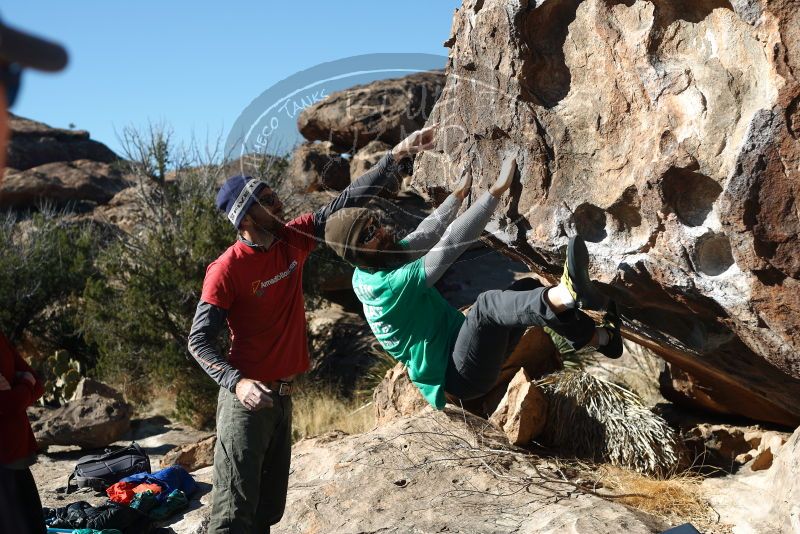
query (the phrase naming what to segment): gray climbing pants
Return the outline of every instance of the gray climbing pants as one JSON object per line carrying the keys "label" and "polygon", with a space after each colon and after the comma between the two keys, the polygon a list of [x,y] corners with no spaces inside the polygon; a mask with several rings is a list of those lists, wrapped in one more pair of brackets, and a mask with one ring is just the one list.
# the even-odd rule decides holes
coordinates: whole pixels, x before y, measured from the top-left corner
{"label": "gray climbing pants", "polygon": [[269,532],[270,526],[280,522],[285,507],[291,454],[291,424],[292,402],[290,396],[273,395],[274,407],[252,412],[244,407],[233,392],[221,387],[218,399],[217,414],[217,438],[214,455],[214,473],[211,517],[208,532],[212,534],[263,534]]}
{"label": "gray climbing pants", "polygon": [[481,293],[468,313],[455,341],[450,357],[446,374],[445,388],[448,393],[463,400],[477,398],[489,392],[496,382],[503,364],[523,335],[528,326],[547,326],[563,337],[573,349],[577,350],[589,343],[594,335],[595,323],[590,317],[577,308],[557,314],[552,310],[544,297],[547,289],[532,277],[515,281],[507,290],[492,290]]}

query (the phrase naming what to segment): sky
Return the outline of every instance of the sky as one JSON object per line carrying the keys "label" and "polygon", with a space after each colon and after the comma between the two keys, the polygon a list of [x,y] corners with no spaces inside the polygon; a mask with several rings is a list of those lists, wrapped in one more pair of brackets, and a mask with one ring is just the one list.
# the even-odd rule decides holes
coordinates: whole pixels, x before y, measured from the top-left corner
{"label": "sky", "polygon": [[[457,0],[406,0],[402,3],[368,0],[285,2],[150,0],[127,1],[76,0],[72,1],[6,0],[0,9],[4,22],[61,42],[70,53],[70,65],[60,74],[47,74],[25,71],[21,93],[12,112],[56,127],[84,129],[118,153],[122,150],[118,137],[124,127],[144,128],[151,123],[168,125],[177,141],[185,144],[194,138],[201,144],[228,136],[244,109],[272,86],[316,65],[358,55],[384,53],[425,54],[423,63],[444,64],[448,50],[441,45],[448,37]],[[398,72],[371,72],[356,81],[397,76]],[[322,94],[339,88],[333,85],[322,88]]]}

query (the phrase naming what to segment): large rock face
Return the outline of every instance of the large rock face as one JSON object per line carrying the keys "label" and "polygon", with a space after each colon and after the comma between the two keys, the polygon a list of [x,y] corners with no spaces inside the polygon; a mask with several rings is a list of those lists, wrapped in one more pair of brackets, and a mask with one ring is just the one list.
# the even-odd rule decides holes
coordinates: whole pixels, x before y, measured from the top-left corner
{"label": "large rock face", "polygon": [[448,166],[473,165],[479,190],[498,172],[504,152],[516,153],[521,174],[494,219],[497,237],[527,261],[532,270],[552,279],[558,273],[569,234],[584,236],[594,257],[593,274],[619,303],[629,335],[710,387],[726,404],[729,411],[762,420],[797,426],[800,420],[800,242],[797,205],[800,171],[800,11],[796,1],[720,0],[556,0],[532,1],[466,0],[454,17],[446,86],[428,122],[440,122],[444,134],[437,149],[417,158],[414,181],[434,199],[451,188],[442,178]]}

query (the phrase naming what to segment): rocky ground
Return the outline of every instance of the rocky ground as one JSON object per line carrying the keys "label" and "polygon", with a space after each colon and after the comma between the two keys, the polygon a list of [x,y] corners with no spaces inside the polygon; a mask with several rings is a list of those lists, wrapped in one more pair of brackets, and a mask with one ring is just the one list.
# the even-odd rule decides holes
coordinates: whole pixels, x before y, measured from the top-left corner
{"label": "rocky ground", "polygon": [[[706,533],[777,533],[798,521],[797,484],[800,431],[776,455],[776,467],[753,472],[752,463],[741,468],[737,474],[713,477],[691,486],[701,502],[707,503],[705,512],[688,518],[679,511],[653,514],[614,501],[616,492],[591,481],[592,474],[575,467],[581,465],[511,446],[501,431],[462,409],[451,406],[441,413],[427,407],[413,414],[395,416],[362,435],[349,435],[336,431],[295,443],[286,515],[274,532],[329,532],[350,533],[373,532],[551,533],[616,532],[656,533],[689,519]],[[105,497],[85,489],[67,496],[62,490],[77,458],[85,452],[63,447],[53,447],[32,467],[45,506],[55,507],[79,500],[100,503]],[[136,440],[150,455],[154,470],[163,466],[164,455],[175,447],[194,444],[210,435],[168,422],[163,416],[134,421],[133,429],[117,445]],[[210,509],[211,467],[192,469],[200,488],[187,510],[164,524],[177,533],[204,534]],[[209,463],[210,457],[194,457],[197,466]],[[654,493],[647,497],[657,501],[660,497]]]}

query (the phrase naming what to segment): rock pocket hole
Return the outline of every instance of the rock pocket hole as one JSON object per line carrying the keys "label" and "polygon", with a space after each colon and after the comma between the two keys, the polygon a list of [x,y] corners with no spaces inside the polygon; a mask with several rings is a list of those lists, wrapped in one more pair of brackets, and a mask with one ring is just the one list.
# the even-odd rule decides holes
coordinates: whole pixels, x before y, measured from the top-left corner
{"label": "rock pocket hole", "polygon": [[585,203],[578,206],[573,213],[572,219],[576,232],[585,240],[591,242],[602,242],[607,236],[606,227],[606,215],[604,210],[592,204]]}
{"label": "rock pocket hole", "polygon": [[620,198],[606,210],[612,217],[619,231],[628,231],[641,225],[642,221],[640,210],[640,202],[637,190],[635,186],[630,186],[625,190]]}
{"label": "rock pocket hole", "polygon": [[406,479],[402,479],[395,481],[393,484],[401,488],[403,488],[407,486],[408,485],[408,481]]}
{"label": "rock pocket hole", "polygon": [[702,225],[722,191],[721,186],[709,177],[689,168],[678,168],[672,167],[664,174],[661,180],[661,192],[666,204],[678,217],[681,222],[688,226],[697,226]]}
{"label": "rock pocket hole", "polygon": [[568,26],[575,20],[577,7],[583,0],[549,0],[531,10],[523,25],[523,38],[528,46],[528,56],[524,57],[521,76],[523,98],[536,104],[549,108],[553,107],[568,94],[571,81],[570,73],[563,50],[568,32]]}
{"label": "rock pocket hole", "polygon": [[731,4],[728,0],[651,0],[655,7],[655,19],[648,49],[651,54],[658,51],[669,27],[678,20],[694,24],[702,22],[716,9],[722,8],[734,11]]}
{"label": "rock pocket hole", "polygon": [[716,234],[712,233],[702,237],[696,244],[694,254],[694,261],[696,269],[701,273],[710,276],[717,276],[723,273],[734,264],[730,242],[727,236],[723,234]]}

